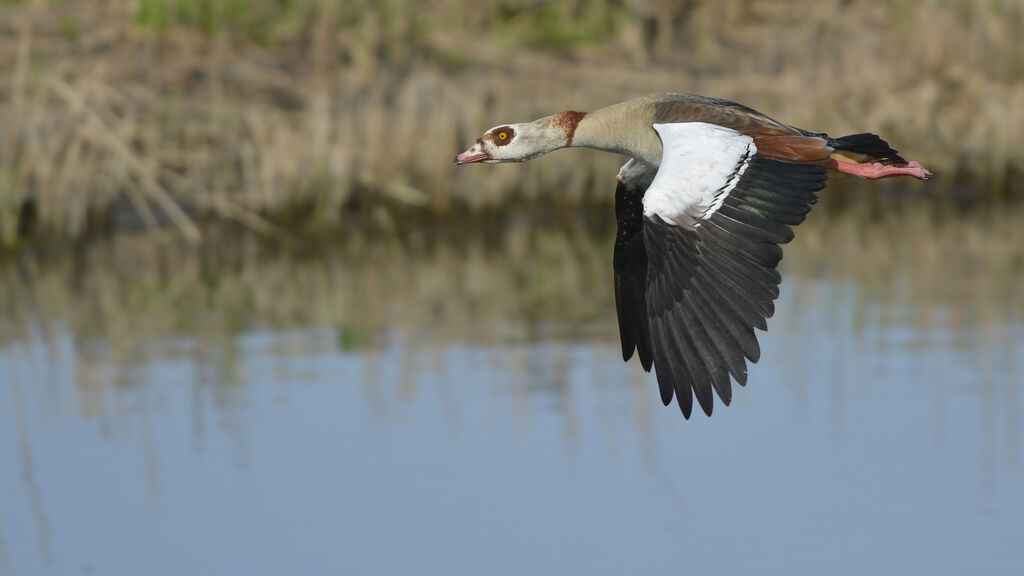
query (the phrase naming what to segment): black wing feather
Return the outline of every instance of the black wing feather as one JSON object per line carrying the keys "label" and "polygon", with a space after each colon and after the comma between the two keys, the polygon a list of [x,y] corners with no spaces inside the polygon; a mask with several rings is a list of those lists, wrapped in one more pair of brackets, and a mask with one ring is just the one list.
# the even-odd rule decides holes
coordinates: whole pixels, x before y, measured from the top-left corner
{"label": "black wing feather", "polygon": [[[757,362],[760,352],[753,328],[766,329],[765,319],[772,316],[781,278],[775,268],[782,257],[781,245],[794,237],[790,226],[802,222],[827,180],[826,167],[812,164],[794,164],[755,157],[750,159],[742,176],[716,212],[693,228],[666,221],[656,215],[641,217],[646,258],[646,292],[639,295],[646,301],[650,346],[663,402],[671,402],[673,390],[685,418],[690,416],[694,395],[706,415],[713,413],[713,389],[727,406],[732,396],[730,376],[742,385],[746,383],[746,359]],[[618,282],[619,264],[620,240],[616,242],[617,303],[621,301]],[[627,340],[620,303],[619,311],[625,356]],[[619,219],[620,239],[623,234],[623,219]],[[636,237],[635,228],[630,227],[630,240]]]}
{"label": "black wing feather", "polygon": [[642,200],[645,188],[620,180],[616,190],[616,215],[618,227],[613,256],[614,288],[623,360],[629,360],[635,349],[645,371],[650,371],[653,361],[650,330],[645,299],[647,276],[647,254],[642,233],[643,223],[643,211]]}

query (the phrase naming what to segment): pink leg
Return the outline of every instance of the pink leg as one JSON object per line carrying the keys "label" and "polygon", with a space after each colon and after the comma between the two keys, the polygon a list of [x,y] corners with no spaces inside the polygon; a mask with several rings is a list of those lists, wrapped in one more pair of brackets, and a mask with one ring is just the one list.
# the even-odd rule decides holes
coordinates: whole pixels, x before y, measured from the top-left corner
{"label": "pink leg", "polygon": [[901,163],[886,161],[859,163],[831,158],[828,161],[828,167],[849,174],[868,179],[876,179],[904,175],[908,175],[923,180],[928,179],[932,174],[916,161]]}

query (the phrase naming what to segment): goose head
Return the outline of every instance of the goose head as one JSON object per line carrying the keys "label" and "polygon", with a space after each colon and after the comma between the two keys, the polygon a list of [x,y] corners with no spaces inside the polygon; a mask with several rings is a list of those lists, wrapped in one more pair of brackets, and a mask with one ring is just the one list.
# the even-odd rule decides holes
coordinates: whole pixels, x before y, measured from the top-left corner
{"label": "goose head", "polygon": [[583,113],[565,112],[560,114],[539,119],[533,122],[500,125],[488,130],[468,149],[455,157],[455,164],[464,164],[481,162],[488,163],[521,162],[534,158],[560,148],[571,145],[573,132]]}

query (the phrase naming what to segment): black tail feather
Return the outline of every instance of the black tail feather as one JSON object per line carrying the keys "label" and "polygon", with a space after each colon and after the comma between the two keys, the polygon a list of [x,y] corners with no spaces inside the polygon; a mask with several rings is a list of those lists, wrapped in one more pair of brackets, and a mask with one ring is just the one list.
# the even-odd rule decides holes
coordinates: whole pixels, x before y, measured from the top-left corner
{"label": "black tail feather", "polygon": [[897,162],[906,162],[895,149],[891,148],[887,142],[874,133],[860,133],[836,138],[829,138],[829,145],[837,151],[843,151],[866,155],[879,160],[891,160]]}

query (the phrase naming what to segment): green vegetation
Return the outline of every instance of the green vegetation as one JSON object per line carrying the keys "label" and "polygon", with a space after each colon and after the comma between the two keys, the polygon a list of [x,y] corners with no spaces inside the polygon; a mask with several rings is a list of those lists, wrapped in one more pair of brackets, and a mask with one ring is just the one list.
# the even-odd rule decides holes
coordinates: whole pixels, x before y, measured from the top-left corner
{"label": "green vegetation", "polygon": [[600,43],[615,35],[618,25],[632,17],[626,3],[620,0],[580,0],[573,2],[539,2],[527,0],[504,0],[493,2],[471,2],[464,0],[444,0],[429,2],[416,2],[412,0],[362,0],[350,1],[304,0],[250,1],[240,0],[135,0],[133,21],[147,29],[161,33],[177,27],[189,27],[209,35],[223,32],[264,46],[292,40],[298,29],[313,21],[321,22],[337,31],[356,31],[367,25],[378,26],[387,44],[413,44],[431,35],[439,28],[449,33],[495,34],[511,45],[519,44],[562,51],[581,43]]}
{"label": "green vegetation", "polygon": [[1024,150],[1018,146],[1024,127],[1024,55],[1016,39],[1024,21],[1024,1],[816,2],[578,0],[556,3],[516,0],[494,2],[387,0],[129,0],[38,2],[0,2],[0,245],[12,246],[28,233],[74,237],[119,224],[127,213],[147,227],[167,223],[195,241],[203,219],[225,219],[278,238],[299,227],[327,229],[390,218],[393,211],[411,209],[433,214],[547,198],[564,207],[610,202],[616,159],[596,153],[574,152],[571,163],[560,153],[520,166],[454,170],[449,159],[491,125],[537,117],[566,109],[591,109],[647,92],[675,90],[733,98],[796,125],[837,134],[873,130],[938,174],[928,189],[940,196],[990,201],[1021,196],[1018,176],[1024,169]]}

